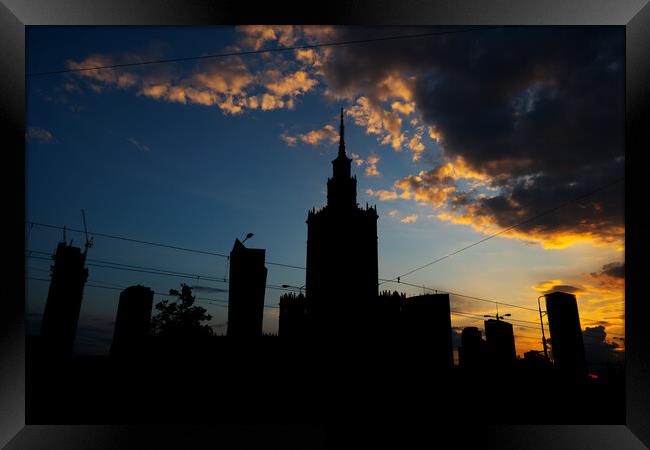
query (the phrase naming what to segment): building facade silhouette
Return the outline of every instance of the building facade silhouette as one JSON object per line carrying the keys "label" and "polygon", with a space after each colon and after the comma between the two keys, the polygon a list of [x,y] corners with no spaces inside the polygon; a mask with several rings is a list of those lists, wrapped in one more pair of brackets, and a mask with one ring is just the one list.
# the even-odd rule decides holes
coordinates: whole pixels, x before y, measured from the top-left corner
{"label": "building facade silhouette", "polygon": [[332,161],[333,175],[327,182],[327,204],[319,210],[313,209],[309,211],[306,223],[308,227],[306,273],[306,294],[313,308],[314,325],[323,332],[342,333],[360,331],[368,325],[368,309],[378,294],[378,260],[377,213],[375,207],[358,207],[356,194],[357,178],[351,175],[351,159],[347,156],[345,146],[343,110],[341,110],[339,147],[337,157]]}
{"label": "building facade silhouette", "polygon": [[550,332],[551,350],[555,366],[561,371],[579,376],[586,376],[586,362],[583,338],[575,294],[556,291],[545,296],[547,313]]}
{"label": "building facade silhouette", "polygon": [[240,240],[236,239],[230,255],[228,311],[227,336],[247,338],[261,336],[262,332],[264,301],[266,287],[267,269],[265,265],[265,250],[246,248]]}
{"label": "building facade silhouette", "polygon": [[59,242],[54,257],[54,263],[51,267],[51,280],[41,325],[41,336],[43,344],[51,356],[70,356],[73,351],[75,338],[83,295],[84,287],[88,277],[88,271],[85,267],[86,252],[65,242]]}
{"label": "building facade silhouette", "polygon": [[140,285],[128,287],[121,292],[118,307],[115,324],[113,339],[110,350],[110,356],[115,357],[133,355],[137,355],[142,350],[150,328],[151,317],[154,293],[150,288]]}
{"label": "building facade silhouette", "polygon": [[309,320],[308,309],[305,296],[301,293],[297,295],[294,293],[288,293],[281,296],[279,306],[280,310],[279,314],[278,335],[282,337],[292,337],[290,338],[305,336],[309,331],[308,319]]}
{"label": "building facade silhouette", "polygon": [[497,319],[489,319],[484,322],[486,338],[486,351],[487,362],[491,367],[498,368],[510,368],[516,363],[516,354],[513,327],[510,323]]}
{"label": "building facade silhouette", "polygon": [[404,345],[419,354],[430,363],[432,367],[441,368],[451,368],[453,364],[453,353],[449,294],[427,294],[407,298],[402,301],[401,320],[401,335],[405,339]]}
{"label": "building facade silhouette", "polygon": [[468,369],[475,369],[481,367],[484,362],[485,343],[482,338],[481,330],[476,327],[465,327],[461,333],[461,345],[458,349],[459,357],[459,366]]}

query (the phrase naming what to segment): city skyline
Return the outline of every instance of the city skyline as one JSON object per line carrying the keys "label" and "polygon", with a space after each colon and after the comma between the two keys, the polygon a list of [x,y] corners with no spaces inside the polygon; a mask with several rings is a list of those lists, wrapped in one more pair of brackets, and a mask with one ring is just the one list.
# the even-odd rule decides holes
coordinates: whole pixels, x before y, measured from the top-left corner
{"label": "city skyline", "polygon": [[[188,65],[177,73],[125,71],[123,77],[78,75],[28,79],[27,220],[81,228],[80,209],[86,209],[90,230],[226,254],[234,238],[254,232],[253,246],[266,249],[269,261],[305,267],[306,211],[325,202],[324,187],[336,149],[336,116],[341,106],[349,111],[346,139],[358,180],[358,204],[376,204],[379,216],[379,275],[388,280],[479,240],[504,227],[496,203],[490,212],[461,196],[470,192],[511,200],[514,190],[497,180],[510,172],[512,182],[536,184],[521,158],[506,169],[497,169],[507,158],[479,161],[462,139],[454,133],[454,122],[464,115],[450,108],[437,129],[406,74],[383,67],[372,81],[357,82],[337,66],[350,50],[322,49],[309,52],[297,50],[281,55],[243,57],[233,73],[222,59],[217,67]],[[583,203],[587,224],[563,223],[561,219],[576,218],[560,209],[541,229],[530,228],[495,238],[408,276],[402,281],[535,309],[538,295],[556,289],[577,293],[580,315],[603,323],[582,321],[582,328],[604,325],[608,335],[623,336],[623,244],[622,189],[620,185],[620,217],[597,213],[616,204],[616,196],[594,197]],[[146,60],[171,53],[174,57],[226,50],[234,45],[248,49],[337,41],[356,30],[324,28],[219,27],[215,29],[123,30],[121,39],[119,30],[31,29],[28,35],[28,72],[128,61],[127,52],[158,39],[159,49],[140,52]],[[97,238],[88,258],[223,277],[226,259],[195,255]],[[119,292],[86,287],[79,327],[91,329],[93,319],[109,330]],[[622,55],[621,31],[596,31],[579,42],[592,50],[581,65],[607,60],[612,72],[623,71],[615,63]],[[184,280],[90,267],[90,277],[125,287],[139,282],[164,293]],[[580,181],[585,189],[541,201],[531,188],[530,199],[540,208],[511,210],[518,221],[553,208],[609,181],[593,171]],[[553,101],[537,83],[522,87],[515,111],[534,116],[536,104]],[[51,253],[62,232],[35,226],[29,232],[29,249]],[[304,270],[269,266],[268,284],[304,286]],[[537,332],[514,322],[518,356],[542,345]],[[34,319],[43,306],[48,283],[34,281],[28,283],[28,311]],[[452,309],[477,314],[495,314],[493,306],[452,295]],[[485,30],[449,36],[441,46],[466,45],[471,33],[526,33],[522,30]],[[499,313],[512,313],[512,319],[539,322],[535,312],[499,305]],[[265,308],[264,330],[277,332],[277,308]],[[28,261],[28,276],[41,277],[49,262]],[[379,287],[418,295],[423,290],[402,284],[383,284]],[[485,51],[496,49],[500,37],[474,37]],[[219,284],[196,281],[207,297],[226,297],[213,291]],[[600,150],[617,160],[622,175],[623,141],[618,149]],[[200,34],[219,37],[221,45],[194,44]],[[225,309],[209,305],[215,326],[224,321]],[[533,30],[528,45],[540,53],[541,30]],[[452,316],[453,327],[477,325],[468,317]],[[281,291],[267,289],[266,304],[277,305]],[[394,35],[397,29],[372,29],[373,34]],[[552,69],[564,61],[555,54],[548,65]],[[75,32],[87,36],[70,47]],[[593,161],[604,166],[605,157],[596,152]],[[202,83],[205,98],[198,95],[197,83]],[[606,82],[594,76],[593,87]],[[250,73],[276,78],[260,80]],[[49,46],[42,40],[57,35]],[[472,207],[460,213],[454,206]]]}

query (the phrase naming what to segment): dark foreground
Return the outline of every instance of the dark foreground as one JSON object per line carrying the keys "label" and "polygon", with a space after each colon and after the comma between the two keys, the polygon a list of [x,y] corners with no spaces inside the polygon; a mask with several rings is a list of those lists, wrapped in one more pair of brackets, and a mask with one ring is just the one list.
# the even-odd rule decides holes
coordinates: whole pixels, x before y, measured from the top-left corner
{"label": "dark foreground", "polygon": [[287,342],[273,337],[250,342],[234,342],[222,338],[201,346],[165,343],[150,348],[136,357],[119,360],[103,357],[74,358],[65,362],[49,360],[35,339],[28,340],[27,357],[26,423],[31,424],[275,423],[350,423],[371,420],[377,423],[398,423],[511,424],[625,424],[623,374],[592,380],[571,381],[552,370],[527,368],[522,365],[508,371],[483,370],[470,372],[457,368],[449,369],[437,368],[427,360],[425,350],[404,351],[405,346],[372,341],[350,344],[330,342]]}

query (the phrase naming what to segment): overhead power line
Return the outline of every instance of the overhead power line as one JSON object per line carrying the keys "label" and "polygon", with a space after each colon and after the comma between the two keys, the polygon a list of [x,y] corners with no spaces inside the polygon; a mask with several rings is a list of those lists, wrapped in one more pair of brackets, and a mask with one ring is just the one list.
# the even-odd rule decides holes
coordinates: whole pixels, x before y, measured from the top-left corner
{"label": "overhead power line", "polygon": [[[218,303],[217,307],[220,306],[227,307],[228,300],[210,298],[195,296],[195,300],[200,301]],[[127,287],[118,287],[117,285],[111,286],[102,286],[90,283],[86,283],[84,286],[103,289],[123,291]],[[25,277],[26,279],[31,280],[39,281],[50,282],[51,280],[44,278],[29,277]],[[154,291],[154,295],[169,297],[173,295],[164,293]],[[266,308],[279,308],[279,305],[262,305]]]}
{"label": "overhead power line", "polygon": [[380,279],[380,281],[406,285],[409,286],[419,288],[423,288],[430,291],[440,293],[444,293],[456,296],[470,299],[478,301],[507,306],[537,312],[538,309],[526,307],[520,305],[516,305],[507,303],[500,301],[493,300],[462,294],[455,292],[449,291],[442,289],[436,289],[428,287],[424,285],[419,285],[411,283],[386,279]]}
{"label": "overhead power line", "polygon": [[[211,281],[229,284],[229,280],[219,278],[188,273],[176,272],[155,269],[143,268],[123,267],[112,265],[112,263],[106,264],[98,264],[87,262],[86,266],[134,272],[152,274],[157,275],[174,277],[186,279],[197,280]],[[292,289],[284,288],[280,286],[270,284],[266,284],[265,287],[269,289],[288,291],[292,291]],[[28,258],[50,261],[50,258],[31,255],[27,255]]]}
{"label": "overhead power line", "polygon": [[608,184],[595,189],[565,202],[555,207],[517,223],[498,232],[492,234],[478,241],[457,250],[428,263],[413,269],[391,279],[390,281],[397,280],[444,260],[459,253],[500,235],[552,213],[577,201],[592,195],[614,185],[624,181],[624,178],[620,178]]}
{"label": "overhead power line", "polygon": [[286,47],[278,47],[269,49],[232,52],[177,58],[161,59],[108,65],[56,70],[48,71],[27,73],[26,76],[31,77],[88,71],[106,69],[115,69],[129,67],[159,64],[193,61],[228,57],[260,54],[278,52],[284,52],[297,50],[339,46],[406,39],[410,39],[469,32],[484,30],[505,28],[505,26],[487,26],[483,27],[476,27],[457,30],[451,30],[405,35],[388,36],[379,38],[373,38],[324,43],[310,44]]}
{"label": "overhead power line", "polygon": [[[93,283],[99,283],[111,286],[103,286],[96,284],[86,283],[85,286],[96,288],[121,291],[127,288],[126,287],[93,279]],[[451,309],[450,314],[470,318],[479,321],[484,321],[485,319],[484,314],[465,312]],[[195,296],[195,300],[203,302],[208,302],[218,306],[228,308],[228,300]],[[596,338],[600,336],[600,333],[583,330],[583,336]],[[535,322],[509,318],[506,322],[515,322],[528,323],[536,325],[538,324]],[[43,278],[31,277],[28,276],[24,278],[31,280],[48,282],[52,280]],[[539,326],[529,326],[516,324],[517,327],[530,329],[539,330]],[[154,291],[154,295],[168,297],[172,296],[171,294],[163,293]],[[262,305],[266,308],[279,308],[279,305]],[[607,332],[606,335],[621,336],[620,334]]]}
{"label": "overhead power line", "polygon": [[[154,246],[188,252],[213,256],[228,258],[229,255],[222,253],[202,250],[155,242],[137,239],[111,234],[88,231],[89,235],[119,240],[141,244]],[[80,233],[85,233],[85,231],[73,228],[42,223],[38,222],[26,221],[27,224],[53,229],[63,230]],[[265,264],[290,268],[300,269],[304,270],[304,267],[281,263],[277,263],[269,261],[265,261]]]}
{"label": "overhead power line", "polygon": [[[175,277],[194,280],[210,281],[229,284],[229,281],[224,278],[214,277],[206,275],[168,270],[143,266],[132,265],[103,260],[94,259],[88,258],[86,265],[93,267],[105,268],[110,269]],[[431,292],[444,293],[476,301],[536,312],[538,309],[508,303],[500,301],[483,298],[440,289],[436,289],[423,285],[419,285],[400,281],[399,284],[405,285],[418,288],[423,288]],[[50,258],[31,255],[32,253],[50,256],[51,254],[47,252],[36,250],[28,250],[27,258],[50,261]],[[268,284],[264,287],[275,290],[288,291],[295,291],[295,289],[282,287],[277,285]],[[581,316],[581,320],[599,323],[602,321]],[[396,281],[381,279],[378,280],[388,282],[397,283]],[[95,283],[100,283],[98,280],[94,280]],[[93,261],[100,263],[94,265]],[[37,268],[37,270],[47,270]],[[525,322],[520,320],[512,320],[517,321]]]}

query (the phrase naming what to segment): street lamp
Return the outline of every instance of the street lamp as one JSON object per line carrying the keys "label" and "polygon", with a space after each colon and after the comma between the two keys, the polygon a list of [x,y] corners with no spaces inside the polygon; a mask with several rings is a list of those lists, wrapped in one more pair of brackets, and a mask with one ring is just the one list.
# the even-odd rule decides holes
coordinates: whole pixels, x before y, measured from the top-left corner
{"label": "street lamp", "polygon": [[548,360],[547,342],[545,336],[543,321],[542,316],[541,304],[540,300],[543,296],[545,298],[546,294],[545,294],[538,297],[538,307],[539,311],[541,328],[542,334],[542,339],[544,354],[546,359]]}
{"label": "street lamp", "polygon": [[253,237],[255,235],[252,233],[248,233],[244,239],[243,239],[241,243],[243,244],[245,241]]}
{"label": "street lamp", "polygon": [[498,313],[493,316],[494,315],[484,315],[484,317],[487,317],[492,318],[492,317],[496,318],[497,322],[499,320],[501,320],[505,317],[508,317],[512,315],[509,313],[503,315],[499,315]]}

